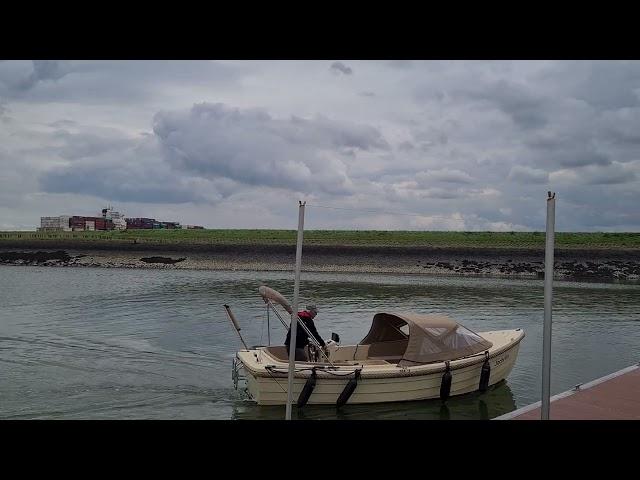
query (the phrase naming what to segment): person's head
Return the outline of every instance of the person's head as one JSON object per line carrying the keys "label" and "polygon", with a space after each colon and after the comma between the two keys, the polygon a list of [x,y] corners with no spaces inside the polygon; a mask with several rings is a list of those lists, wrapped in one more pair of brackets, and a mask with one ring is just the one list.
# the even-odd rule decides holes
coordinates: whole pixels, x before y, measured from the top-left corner
{"label": "person's head", "polygon": [[316,316],[318,312],[317,308],[315,304],[311,304],[306,306],[306,310],[310,315],[312,319]]}

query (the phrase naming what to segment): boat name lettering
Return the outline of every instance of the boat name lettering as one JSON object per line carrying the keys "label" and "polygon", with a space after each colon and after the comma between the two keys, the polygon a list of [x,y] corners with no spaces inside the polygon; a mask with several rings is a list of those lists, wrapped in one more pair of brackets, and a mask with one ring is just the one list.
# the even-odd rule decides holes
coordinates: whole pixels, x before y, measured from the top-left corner
{"label": "boat name lettering", "polygon": [[503,358],[499,359],[495,362],[495,366],[497,366],[505,362],[509,357],[509,355],[505,355]]}

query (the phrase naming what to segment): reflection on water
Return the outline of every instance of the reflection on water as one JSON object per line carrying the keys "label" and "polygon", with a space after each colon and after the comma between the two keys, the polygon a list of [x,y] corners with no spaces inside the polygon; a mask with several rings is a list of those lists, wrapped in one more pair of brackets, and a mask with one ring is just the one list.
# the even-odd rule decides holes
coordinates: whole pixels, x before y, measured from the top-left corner
{"label": "reflection on water", "polygon": [[[285,407],[259,407],[243,399],[231,381],[231,361],[240,343],[221,306],[226,303],[231,305],[242,327],[242,333],[249,344],[282,343],[286,332],[272,314],[268,332],[265,307],[256,290],[265,283],[290,297],[293,289],[292,275],[286,272],[216,272],[177,270],[80,269],[1,266],[0,277],[0,418],[145,418],[282,419]],[[543,308],[543,281],[387,275],[304,273],[301,287],[302,303],[312,301],[320,306],[317,327],[326,339],[334,331],[341,335],[342,343],[355,343],[364,337],[376,311],[444,312],[476,331],[523,328],[526,332],[516,364],[508,379],[485,393],[450,398],[444,405],[439,400],[375,405],[347,405],[339,409],[309,405],[298,415],[315,419],[351,418],[356,419],[489,419],[540,400]],[[640,341],[640,285],[555,282],[551,393],[557,393],[638,362],[637,347]]]}

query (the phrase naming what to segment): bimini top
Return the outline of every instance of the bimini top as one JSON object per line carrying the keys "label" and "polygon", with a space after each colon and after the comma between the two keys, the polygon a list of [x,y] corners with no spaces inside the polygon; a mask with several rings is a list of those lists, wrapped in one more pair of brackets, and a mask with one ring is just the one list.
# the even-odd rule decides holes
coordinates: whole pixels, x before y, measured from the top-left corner
{"label": "bimini top", "polygon": [[400,357],[399,366],[406,366],[452,360],[480,353],[491,348],[492,343],[447,316],[439,314],[422,315],[410,313],[397,314],[391,313],[377,313],[374,317],[370,331],[367,335],[359,344],[369,344],[369,357]]}

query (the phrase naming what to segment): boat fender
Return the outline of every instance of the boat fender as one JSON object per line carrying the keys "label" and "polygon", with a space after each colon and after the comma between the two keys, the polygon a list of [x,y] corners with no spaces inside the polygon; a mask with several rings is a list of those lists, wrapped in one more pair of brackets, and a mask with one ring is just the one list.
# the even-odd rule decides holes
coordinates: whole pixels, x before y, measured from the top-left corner
{"label": "boat fender", "polygon": [[489,360],[489,356],[488,352],[485,352],[485,360],[482,366],[479,384],[479,392],[485,392],[488,388],[491,369]]}
{"label": "boat fender", "polygon": [[355,389],[357,385],[358,380],[360,376],[360,370],[356,370],[355,373],[354,378],[350,379],[346,386],[338,398],[336,404],[338,408],[346,404]]}
{"label": "boat fender", "polygon": [[298,398],[297,403],[297,407],[300,408],[304,407],[308,401],[316,385],[316,368],[313,368],[310,376],[306,382]]}
{"label": "boat fender", "polygon": [[442,377],[440,391],[440,399],[447,400],[450,394],[451,384],[452,380],[452,376],[450,368],[450,363],[448,360],[445,364],[445,371]]}

